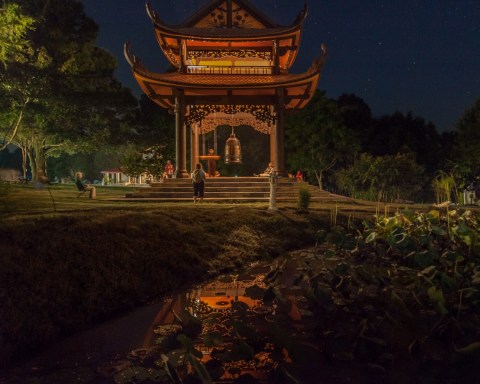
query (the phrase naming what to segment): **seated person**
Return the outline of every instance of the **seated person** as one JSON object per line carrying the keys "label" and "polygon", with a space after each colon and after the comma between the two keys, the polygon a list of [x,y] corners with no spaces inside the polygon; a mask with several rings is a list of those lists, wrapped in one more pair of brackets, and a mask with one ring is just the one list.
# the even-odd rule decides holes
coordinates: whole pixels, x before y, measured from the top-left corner
{"label": "seated person", "polygon": [[75,183],[79,191],[83,192],[85,191],[89,191],[89,198],[95,199],[96,197],[96,188],[92,185],[88,184],[84,184],[82,181],[82,173],[77,171],[76,176],[76,181]]}
{"label": "seated person", "polygon": [[164,171],[165,178],[172,178],[174,173],[174,167],[170,160],[167,160],[165,167],[165,173]]}
{"label": "seated person", "polygon": [[271,175],[276,173],[276,170],[272,162],[269,162],[267,167],[264,172],[257,176],[266,177],[267,177]]}
{"label": "seated person", "polygon": [[303,180],[304,178],[302,173],[301,170],[298,170],[296,176],[297,182],[303,182]]}

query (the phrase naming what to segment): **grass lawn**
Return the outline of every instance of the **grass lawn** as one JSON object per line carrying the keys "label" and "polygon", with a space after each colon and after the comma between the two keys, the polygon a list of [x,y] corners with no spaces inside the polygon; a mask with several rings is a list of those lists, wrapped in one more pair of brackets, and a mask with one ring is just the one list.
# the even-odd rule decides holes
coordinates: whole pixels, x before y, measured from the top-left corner
{"label": "grass lawn", "polygon": [[[88,198],[88,192],[77,198],[79,192],[74,184],[61,184],[44,187],[37,189],[34,184],[23,185],[15,184],[3,186],[4,195],[2,200],[6,203],[3,208],[4,212],[10,215],[40,214],[89,210],[96,209],[112,209],[124,207],[123,202],[115,199],[123,198],[127,192],[131,191],[133,187],[124,187],[96,186],[97,194],[97,199],[92,199]],[[127,202],[129,207],[133,207],[138,204]]]}
{"label": "grass lawn", "polygon": [[[147,212],[158,209],[186,207],[195,207],[191,202],[132,201],[125,198],[126,193],[131,192],[136,187],[114,186],[96,186],[97,194],[97,199],[90,199],[86,193],[77,198],[79,192],[74,184],[60,184],[37,189],[34,184],[23,185],[19,184],[0,185],[0,219],[13,218],[19,218],[27,216],[79,213],[99,214],[114,210]],[[329,212],[333,220],[342,216],[354,218],[368,218],[375,214],[392,214],[406,207],[402,204],[389,204],[361,201],[353,203],[349,202],[336,203],[332,202],[313,202],[309,205],[311,210]],[[234,203],[224,202],[205,202],[204,204],[195,206],[196,209],[223,209],[234,206],[238,206],[264,209],[268,209],[268,203],[262,202]],[[280,209],[296,209],[296,202],[279,202],[276,206]],[[418,209],[424,210],[426,205],[417,205]]]}

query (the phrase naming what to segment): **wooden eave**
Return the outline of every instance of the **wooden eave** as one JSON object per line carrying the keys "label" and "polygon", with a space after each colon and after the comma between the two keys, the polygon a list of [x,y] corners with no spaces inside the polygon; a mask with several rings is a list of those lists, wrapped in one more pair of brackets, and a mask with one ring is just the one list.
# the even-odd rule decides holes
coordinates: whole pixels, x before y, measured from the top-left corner
{"label": "wooden eave", "polygon": [[280,49],[279,60],[280,68],[284,71],[288,70],[293,64],[297,56],[302,31],[300,26],[275,30],[245,30],[246,33],[231,33],[225,34],[226,29],[222,31],[215,29],[185,31],[187,30],[173,31],[168,31],[164,29],[155,28],[155,36],[163,52],[172,65],[179,68],[180,64],[181,47],[184,41],[184,46],[188,49],[225,50],[245,49],[258,50],[269,50],[273,52],[273,45],[276,40]]}
{"label": "wooden eave", "polygon": [[177,92],[181,90],[188,105],[201,104],[268,104],[273,105],[278,103],[279,89],[285,96],[284,105],[286,109],[301,109],[309,102],[315,92],[326,56],[326,52],[314,62],[309,70],[302,74],[256,75],[233,74],[229,75],[217,74],[186,74],[177,72],[159,74],[148,71],[130,51],[127,44],[124,51],[128,61],[132,67],[133,74],[143,92],[163,108],[173,109]]}

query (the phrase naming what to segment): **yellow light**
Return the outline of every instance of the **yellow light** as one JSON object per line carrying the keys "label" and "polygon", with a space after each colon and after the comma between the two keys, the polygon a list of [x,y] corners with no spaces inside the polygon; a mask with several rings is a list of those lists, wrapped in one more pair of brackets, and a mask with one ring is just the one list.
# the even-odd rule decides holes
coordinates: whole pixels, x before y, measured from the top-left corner
{"label": "yellow light", "polygon": [[201,60],[199,63],[200,66],[220,67],[225,67],[232,66],[232,61],[215,61],[205,60]]}

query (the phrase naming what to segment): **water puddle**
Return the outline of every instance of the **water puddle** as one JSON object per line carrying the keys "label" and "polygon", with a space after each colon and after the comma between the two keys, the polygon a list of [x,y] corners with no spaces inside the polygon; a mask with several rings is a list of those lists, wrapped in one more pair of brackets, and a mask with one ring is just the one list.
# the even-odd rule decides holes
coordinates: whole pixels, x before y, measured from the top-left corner
{"label": "water puddle", "polygon": [[[304,370],[304,366],[314,366],[308,361],[319,361],[319,350],[311,341],[316,324],[313,314],[307,309],[307,300],[302,293],[302,287],[296,283],[303,270],[295,260],[284,260],[272,265],[260,264],[250,267],[247,272],[224,276],[193,290],[176,295],[160,304],[148,306],[135,311],[125,317],[100,326],[58,344],[31,361],[21,370],[24,382],[47,383],[65,382],[74,383],[231,383],[237,382],[252,383],[290,382],[284,378],[296,375],[295,369]],[[291,361],[298,361],[301,354],[304,365],[298,366]],[[311,263],[317,259],[316,254],[310,253]],[[299,374],[305,376],[309,372],[304,372]],[[274,286],[268,283],[275,280]]]}
{"label": "water puddle", "polygon": [[[98,372],[106,378],[112,378],[115,383],[148,382],[172,382],[177,383],[198,382],[231,383],[235,382],[258,383],[287,382],[287,376],[294,380],[291,367],[301,369],[298,365],[294,367],[292,360],[298,361],[300,354],[309,369],[316,366],[311,361],[319,361],[319,349],[310,340],[317,321],[307,307],[307,300],[303,295],[302,289],[296,282],[301,271],[296,260],[282,260],[282,265],[257,265],[250,268],[246,273],[224,276],[199,288],[177,296],[168,301],[158,313],[142,348],[133,351],[123,359],[111,362],[100,367]],[[275,288],[268,283],[275,280]]]}

